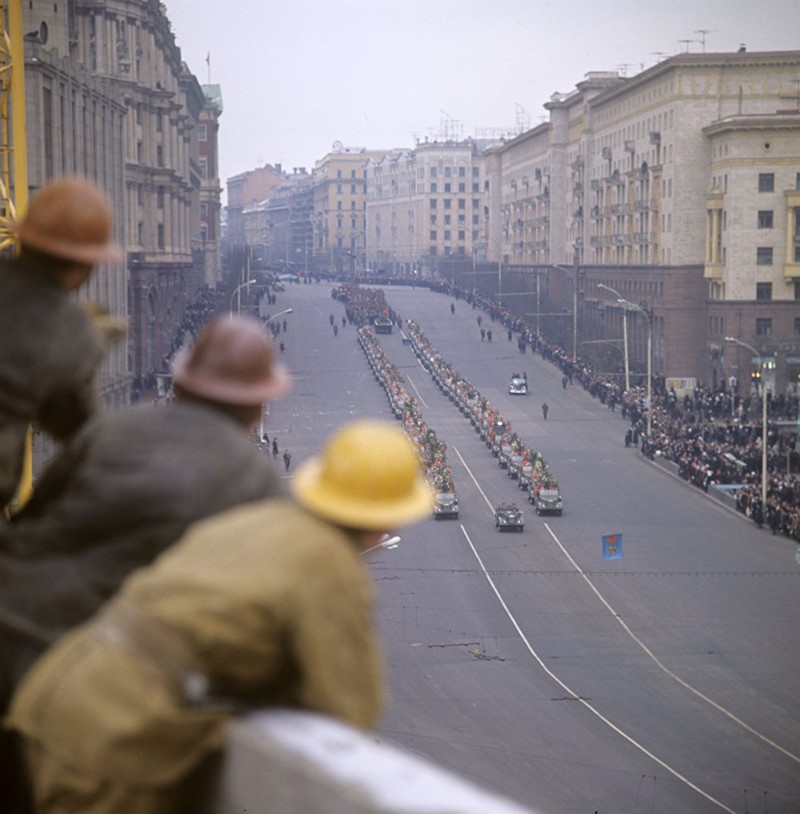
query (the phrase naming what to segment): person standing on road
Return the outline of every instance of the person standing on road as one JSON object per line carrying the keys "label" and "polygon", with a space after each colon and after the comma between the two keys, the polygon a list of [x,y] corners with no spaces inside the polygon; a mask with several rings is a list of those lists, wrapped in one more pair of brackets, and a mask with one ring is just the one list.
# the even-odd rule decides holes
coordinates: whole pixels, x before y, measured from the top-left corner
{"label": "person standing on road", "polygon": [[45,185],[32,199],[27,214],[14,230],[22,250],[16,258],[0,263],[0,285],[3,293],[0,302],[0,509],[7,505],[16,492],[22,474],[28,428],[33,421],[54,438],[62,441],[71,437],[97,410],[96,373],[105,352],[103,338],[93,325],[87,310],[71,295],[89,279],[96,264],[120,261],[125,257],[123,251],[111,242],[112,220],[110,206],[103,192],[88,180],[77,177],[65,177]]}
{"label": "person standing on road", "polygon": [[276,438],[273,438],[272,445],[272,449],[273,459],[277,459],[279,454],[279,450],[278,443]]}
{"label": "person standing on road", "polygon": [[388,533],[429,516],[434,502],[415,448],[399,428],[385,421],[363,420],[346,425],[329,440],[321,454],[301,464],[290,487],[298,503],[277,499],[237,508],[193,526],[184,538],[150,566],[135,573],[112,602],[92,621],[64,637],[37,662],[17,692],[6,724],[23,735],[37,814],[93,811],[105,814],[177,814],[198,809],[195,786],[223,747],[226,727],[238,709],[268,706],[307,708],[365,729],[375,727],[383,705],[382,661],[373,620],[374,593],[362,555],[379,545]]}
{"label": "person standing on road", "polygon": [[283,459],[285,467],[285,471],[288,472],[290,468],[291,462],[291,454],[288,449],[283,452]]}
{"label": "person standing on road", "polygon": [[543,418],[546,422],[548,416],[549,408],[548,404],[546,402],[541,405],[542,415],[543,413]]}

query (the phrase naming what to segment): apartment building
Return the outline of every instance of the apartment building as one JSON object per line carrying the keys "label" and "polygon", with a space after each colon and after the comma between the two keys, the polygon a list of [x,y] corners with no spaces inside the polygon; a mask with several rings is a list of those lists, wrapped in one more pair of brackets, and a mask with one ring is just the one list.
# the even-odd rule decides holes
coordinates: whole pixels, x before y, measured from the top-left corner
{"label": "apartment building", "polygon": [[202,259],[202,279],[205,286],[216,287],[222,280],[221,249],[221,187],[218,164],[218,143],[219,119],[223,110],[221,88],[218,84],[202,85],[205,101],[197,127],[198,159],[200,181],[199,232],[197,249]]}
{"label": "apartment building", "polygon": [[481,149],[478,141],[422,141],[412,150],[397,150],[371,159],[367,165],[366,258],[368,267],[376,271],[397,274],[420,273],[428,276],[437,268],[446,268],[448,259],[471,262],[477,253],[485,254],[487,239],[484,228],[483,178]]}
{"label": "apartment building", "polygon": [[386,151],[370,150],[359,147],[346,147],[335,141],[333,150],[317,161],[313,169],[313,212],[312,216],[313,242],[313,261],[317,270],[324,273],[334,274],[362,272],[366,267],[366,215],[367,193],[366,184],[367,164],[373,159],[383,156]]}
{"label": "apartment building", "polygon": [[[29,158],[33,186],[65,172],[79,172],[97,180],[113,200],[121,242],[127,249],[127,266],[100,275],[87,293],[129,321],[128,344],[114,352],[103,374],[104,389],[111,389],[111,401],[127,402],[131,379],[165,371],[188,304],[199,286],[213,278],[219,247],[215,228],[201,237],[201,169],[198,126],[203,117],[208,128],[219,112],[182,60],[163,6],[148,0],[73,0],[62,4],[31,0],[23,5],[25,36]],[[207,228],[219,206],[219,184],[209,183],[202,189]],[[206,138],[206,168],[210,158],[211,143]],[[204,252],[213,255],[207,267]]]}
{"label": "apartment building", "polygon": [[[618,340],[623,319],[641,326],[630,352],[635,363],[644,368],[648,334],[652,332],[654,371],[669,377],[692,377],[714,384],[746,379],[752,367],[762,364],[768,388],[780,390],[796,381],[800,372],[800,315],[797,169],[800,164],[800,108],[797,91],[800,52],[754,53],[743,51],[721,54],[679,54],[629,79],[613,73],[590,73],[572,92],[554,94],[546,104],[550,121],[486,153],[489,252],[493,260],[514,264],[536,280],[566,278],[548,289],[563,294],[547,304],[552,309],[576,307],[580,331],[597,340]],[[617,308],[617,296],[597,286],[601,282],[637,307]],[[730,335],[752,346],[756,354],[724,339]]]}
{"label": "apartment building", "polygon": [[285,176],[283,184],[272,192],[269,198],[245,207],[242,211],[244,235],[250,258],[250,267],[254,269],[265,268],[275,271],[301,272],[308,268],[312,252],[313,239],[312,228],[313,194],[313,177],[301,166]]}
{"label": "apartment building", "polygon": [[[104,189],[110,200],[115,214],[114,239],[121,245],[125,245],[124,139],[127,109],[124,95],[120,89],[70,56],[75,47],[76,31],[75,19],[65,6],[56,11],[51,3],[24,4],[24,31],[29,32],[24,41],[27,147],[29,195],[54,178],[67,174],[77,174],[91,178]],[[101,265],[77,295],[84,301],[99,303],[117,317],[126,318],[128,313],[128,276],[124,264]],[[130,394],[129,352],[124,342],[109,351],[97,376],[102,400],[109,406],[127,404]]]}

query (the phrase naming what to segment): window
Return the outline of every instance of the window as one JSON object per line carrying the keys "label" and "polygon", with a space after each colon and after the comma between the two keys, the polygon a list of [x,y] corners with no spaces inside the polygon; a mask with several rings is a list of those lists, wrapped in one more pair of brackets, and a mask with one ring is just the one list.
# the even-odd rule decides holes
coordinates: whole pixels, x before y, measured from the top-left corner
{"label": "window", "polygon": [[472,192],[475,193],[479,193],[480,189],[479,183],[473,183],[472,186]]}
{"label": "window", "polygon": [[431,230],[430,233],[430,240],[432,241],[436,241],[437,239],[437,231],[435,230]]}
{"label": "window", "polygon": [[756,283],[756,299],[759,301],[768,301],[772,299],[772,283],[766,282]]}
{"label": "window", "polygon": [[164,166],[163,159],[163,146],[158,145],[156,149],[156,164],[159,168]]}
{"label": "window", "polygon": [[435,167],[431,167],[430,170],[430,177],[433,178],[437,177],[437,168]]}
{"label": "window", "polygon": [[768,337],[772,335],[772,318],[756,318],[756,335],[760,337]]}
{"label": "window", "polygon": [[343,192],[343,185],[341,184],[337,184],[337,186],[336,190],[337,194],[342,194]]}
{"label": "window", "polygon": [[465,183],[459,183],[458,186],[458,190],[461,194],[466,192],[466,187]]}
{"label": "window", "polygon": [[774,192],[774,173],[760,173],[758,177],[758,192]]}
{"label": "window", "polygon": [[465,240],[465,231],[463,230],[459,230],[458,235],[458,240],[462,242]]}
{"label": "window", "polygon": [[446,225],[450,225],[451,223],[451,216],[452,215],[448,214],[444,216],[444,224]]}
{"label": "window", "polygon": [[356,192],[356,186],[355,184],[351,184],[350,190],[351,194],[355,194]]}
{"label": "window", "polygon": [[458,209],[461,210],[465,210],[466,208],[466,200],[464,199],[458,199]]}
{"label": "window", "polygon": [[165,250],[165,233],[163,224],[158,224],[157,231],[157,242],[159,250]]}
{"label": "window", "polygon": [[760,229],[773,229],[773,210],[762,210],[758,211],[757,226]]}
{"label": "window", "polygon": [[794,320],[794,335],[796,336],[800,336],[800,317],[795,317]]}
{"label": "window", "polygon": [[[157,132],[162,132],[163,128],[163,112],[160,108],[156,112],[156,128]],[[204,140],[206,139],[205,129],[205,125],[200,125],[198,133],[198,138]],[[199,134],[202,133],[202,136]]]}
{"label": "window", "polygon": [[449,193],[452,191],[451,187],[452,187],[451,183],[447,182],[444,185],[444,191],[445,193]]}
{"label": "window", "polygon": [[451,203],[452,203],[451,199],[445,199],[444,202],[444,208],[446,209],[450,209],[451,207]]}
{"label": "window", "polygon": [[757,247],[757,257],[756,261],[757,265],[772,265],[773,259],[773,249],[770,247]]}
{"label": "window", "polygon": [[431,182],[430,187],[430,192],[433,193],[437,193],[438,189],[437,188],[437,183],[435,182]]}
{"label": "window", "polygon": [[342,171],[341,169],[337,169],[336,173],[336,177],[338,178],[342,178]]}
{"label": "window", "polygon": [[446,166],[444,169],[444,174],[446,178],[447,178],[451,177],[452,172],[452,168],[450,166]]}
{"label": "window", "polygon": [[450,241],[451,239],[451,231],[449,230],[445,230],[444,233],[444,240],[446,241]]}
{"label": "window", "polygon": [[351,169],[350,173],[350,177],[353,178],[357,177],[356,176],[356,171],[355,169]]}
{"label": "window", "polygon": [[[198,140],[203,141],[207,141],[207,126],[204,124],[200,124],[198,127]],[[157,129],[161,129],[160,123],[161,117],[160,115],[161,111],[158,111],[158,115],[157,124],[158,124]]]}
{"label": "window", "polygon": [[430,224],[432,225],[436,225],[437,221],[437,215],[433,214],[430,217]]}
{"label": "window", "polygon": [[164,186],[157,186],[157,208],[162,209],[164,208]]}
{"label": "window", "polygon": [[437,205],[438,199],[431,199],[430,202],[430,209],[434,211],[437,207]]}

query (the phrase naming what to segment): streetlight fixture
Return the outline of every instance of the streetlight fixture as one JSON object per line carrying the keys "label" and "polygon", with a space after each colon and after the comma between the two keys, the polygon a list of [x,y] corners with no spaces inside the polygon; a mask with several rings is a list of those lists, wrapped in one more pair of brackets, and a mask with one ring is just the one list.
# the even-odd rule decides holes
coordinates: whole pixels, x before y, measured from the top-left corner
{"label": "streetlight fixture", "polygon": [[724,340],[741,346],[749,350],[758,360],[760,376],[760,383],[762,394],[762,462],[761,485],[762,514],[766,512],[767,496],[767,466],[768,462],[767,451],[767,392],[764,371],[763,356],[754,347],[743,341],[731,336],[725,336]]}
{"label": "streetlight fixture", "polygon": [[269,317],[263,321],[265,325],[275,319],[284,315],[293,313],[293,308],[288,308],[284,310],[273,315]]}
{"label": "streetlight fixture", "polygon": [[647,438],[649,444],[651,441],[652,419],[652,321],[651,314],[641,306],[626,299],[620,296],[618,292],[602,284],[598,284],[598,287],[606,288],[617,296],[617,302],[624,306],[626,310],[631,309],[635,310],[644,315],[647,321],[648,334],[647,339]]}
{"label": "streetlight fixture", "polygon": [[[231,295],[229,307],[229,316],[232,317],[233,313],[232,308],[233,298],[240,292],[242,288],[251,284],[254,284],[258,281],[255,279],[250,279],[237,286]],[[237,313],[239,313],[241,309],[240,296],[237,301]]]}
{"label": "streetlight fixture", "polygon": [[[623,308],[623,331],[624,361],[625,389],[627,392],[630,388],[629,363],[629,354],[627,332],[627,316],[628,308]],[[614,289],[599,282],[596,287],[607,290],[613,294],[621,301],[622,299],[621,294]]]}

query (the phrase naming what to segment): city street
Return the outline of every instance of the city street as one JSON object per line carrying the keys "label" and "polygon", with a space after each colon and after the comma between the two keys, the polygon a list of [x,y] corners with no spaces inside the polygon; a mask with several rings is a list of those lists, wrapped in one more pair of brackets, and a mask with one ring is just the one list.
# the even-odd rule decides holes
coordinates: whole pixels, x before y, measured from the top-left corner
{"label": "city street", "polygon": [[[422,289],[385,287],[387,301],[405,320],[414,319],[445,360],[497,407],[528,446],[541,451],[560,481],[565,515],[539,518],[464,417],[438,388],[398,333],[378,337],[390,361],[403,373],[427,423],[445,443],[460,503],[459,520],[427,521],[401,532],[399,545],[369,555],[379,597],[378,618],[386,653],[391,701],[378,735],[546,814],[763,812],[793,814],[800,810],[800,571],[793,542],[770,534],[649,463],[623,443],[626,421],[574,384],[563,389],[558,368],[507,341],[505,328],[483,315],[483,328],[493,328],[493,342],[482,341],[472,306],[445,296]],[[334,428],[358,416],[393,418],[384,392],[372,374],[353,325],[342,325],[343,308],[326,284],[289,284],[272,313],[290,307],[283,356],[294,375],[294,389],[286,399],[273,405],[264,429],[292,454],[292,469],[317,449]],[[522,534],[497,534],[492,509],[501,501],[516,501],[526,514]],[[624,559],[602,560],[601,536],[622,533]],[[512,372],[527,372],[529,395],[510,396],[507,389]]]}

